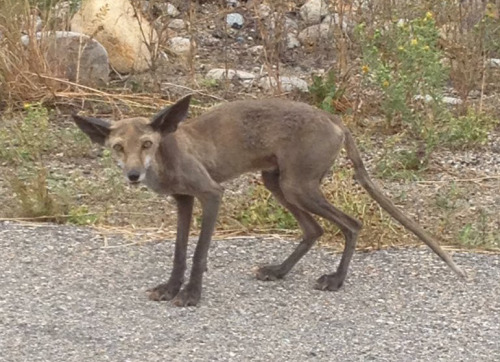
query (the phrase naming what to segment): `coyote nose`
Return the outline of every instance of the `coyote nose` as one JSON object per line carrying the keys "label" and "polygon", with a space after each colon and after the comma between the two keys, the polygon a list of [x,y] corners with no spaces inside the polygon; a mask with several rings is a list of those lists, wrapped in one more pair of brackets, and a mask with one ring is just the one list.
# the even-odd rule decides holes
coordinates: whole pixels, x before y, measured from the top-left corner
{"label": "coyote nose", "polygon": [[137,171],[133,170],[129,172],[128,175],[127,175],[130,182],[136,182],[138,181],[140,177],[140,173]]}

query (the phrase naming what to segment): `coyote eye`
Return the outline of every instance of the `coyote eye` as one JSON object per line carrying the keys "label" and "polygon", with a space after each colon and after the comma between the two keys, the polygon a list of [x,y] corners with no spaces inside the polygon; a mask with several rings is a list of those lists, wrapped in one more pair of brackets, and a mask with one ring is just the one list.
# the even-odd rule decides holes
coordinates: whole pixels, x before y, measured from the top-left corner
{"label": "coyote eye", "polygon": [[117,152],[122,152],[123,150],[123,146],[120,144],[115,144],[113,147],[113,149]]}
{"label": "coyote eye", "polygon": [[152,146],[152,142],[148,140],[146,141],[142,144],[142,148],[144,149],[147,149],[151,147]]}

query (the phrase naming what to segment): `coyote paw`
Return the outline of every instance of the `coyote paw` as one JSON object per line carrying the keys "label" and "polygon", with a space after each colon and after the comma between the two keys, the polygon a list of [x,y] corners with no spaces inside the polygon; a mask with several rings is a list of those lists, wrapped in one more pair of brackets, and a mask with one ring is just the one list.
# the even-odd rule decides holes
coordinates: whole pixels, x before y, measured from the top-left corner
{"label": "coyote paw", "polygon": [[188,284],[185,288],[180,291],[173,300],[173,304],[179,307],[196,306],[199,301],[201,297],[201,287],[196,287]]}
{"label": "coyote paw", "polygon": [[287,274],[282,271],[281,265],[267,265],[261,267],[257,269],[256,275],[257,279],[264,281],[274,281],[280,279],[281,279]]}
{"label": "coyote paw", "polygon": [[314,288],[318,290],[321,290],[336,291],[342,287],[345,277],[340,275],[336,273],[332,274],[327,274],[322,276],[318,279],[317,280],[315,285]]}
{"label": "coyote paw", "polygon": [[149,294],[149,299],[155,301],[167,301],[171,300],[178,294],[182,284],[178,282],[174,283],[169,281],[169,282],[161,284],[151,289],[146,290]]}

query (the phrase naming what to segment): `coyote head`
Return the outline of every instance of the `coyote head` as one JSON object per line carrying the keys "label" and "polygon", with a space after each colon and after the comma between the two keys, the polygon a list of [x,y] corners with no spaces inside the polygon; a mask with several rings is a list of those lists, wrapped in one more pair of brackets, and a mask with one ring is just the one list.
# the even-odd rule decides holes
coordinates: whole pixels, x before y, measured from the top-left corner
{"label": "coyote head", "polygon": [[178,125],[187,115],[191,95],[188,95],[171,106],[160,111],[150,120],[141,117],[124,119],[115,123],[111,123],[103,119],[73,115],[73,119],[81,130],[86,133],[93,142],[110,147],[114,158],[122,169],[127,180],[134,184],[145,180],[147,170],[155,160],[155,156],[163,136],[176,130]]}

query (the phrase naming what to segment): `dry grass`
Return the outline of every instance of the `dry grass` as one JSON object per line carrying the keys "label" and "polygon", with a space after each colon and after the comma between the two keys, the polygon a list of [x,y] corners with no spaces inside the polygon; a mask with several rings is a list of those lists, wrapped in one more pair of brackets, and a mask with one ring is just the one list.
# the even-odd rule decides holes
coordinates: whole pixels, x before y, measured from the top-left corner
{"label": "dry grass", "polygon": [[7,0],[0,3],[0,30],[2,34],[0,41],[0,100],[1,98],[4,106],[15,106],[34,99],[40,99],[46,97],[48,90],[46,85],[38,78],[37,74],[44,74],[46,70],[46,65],[39,48],[36,47],[34,41],[27,48],[22,44],[20,40],[24,32],[32,38],[35,32],[36,22],[35,17],[31,15],[31,8],[23,1]]}

